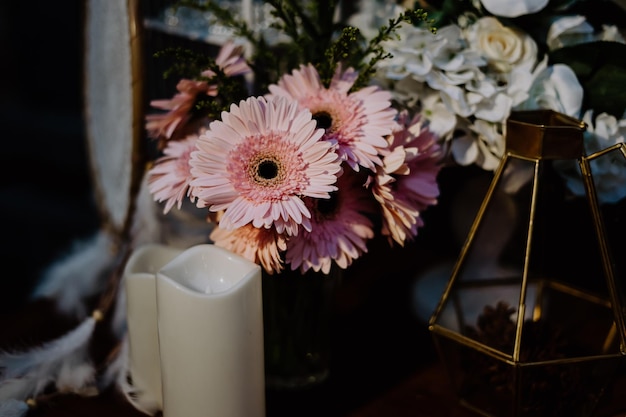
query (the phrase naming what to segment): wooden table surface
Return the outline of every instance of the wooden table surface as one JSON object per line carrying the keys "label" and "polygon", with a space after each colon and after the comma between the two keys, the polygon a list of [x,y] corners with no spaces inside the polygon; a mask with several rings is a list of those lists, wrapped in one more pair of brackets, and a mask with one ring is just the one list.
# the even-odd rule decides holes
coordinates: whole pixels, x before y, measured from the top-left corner
{"label": "wooden table surface", "polygon": [[[457,405],[440,362],[429,344],[429,336],[416,331],[416,340],[423,345],[423,351],[414,351],[413,361],[402,348],[397,348],[398,358],[388,357],[386,373],[384,361],[379,357],[371,357],[367,362],[362,355],[371,356],[373,351],[365,347],[359,351],[357,345],[366,346],[367,340],[353,338],[362,328],[351,333],[342,327],[341,332],[344,336],[337,341],[342,344],[335,346],[335,360],[331,368],[331,376],[327,382],[312,390],[296,392],[266,392],[266,413],[267,417],[430,417],[471,417],[476,415]],[[98,417],[102,416],[141,417],[146,415],[138,411],[115,389],[110,389],[90,397],[83,397],[73,394],[54,395],[30,410],[27,417]],[[0,348],[6,349],[10,346],[33,344],[51,337],[54,333],[71,327],[72,323],[57,316],[48,302],[37,302],[18,312],[0,316],[0,328],[2,332]],[[604,398],[598,417],[626,416],[626,381],[621,378]],[[375,338],[394,344],[399,341],[393,339],[391,331],[387,335],[379,333],[374,334]],[[413,348],[416,342],[407,337],[407,344]],[[388,355],[390,351],[384,351],[377,347],[381,354]],[[403,362],[407,367],[402,370]]]}
{"label": "wooden table surface", "polygon": [[[319,396],[302,394],[287,396],[283,395],[269,396],[274,402],[268,402],[267,417],[300,416],[385,417],[475,417],[477,415],[457,405],[444,377],[440,364],[434,364],[416,372],[390,389],[366,401],[364,405],[357,407],[353,410],[341,411],[324,395]],[[93,417],[108,416],[131,417],[146,417],[143,413],[136,410],[117,392],[111,390],[94,397],[82,397],[74,395],[65,395],[57,397],[53,400],[30,411],[27,417]],[[622,384],[609,395],[611,399],[605,402],[596,415],[600,417],[626,417],[626,402],[624,396],[626,385]],[[279,406],[275,401],[282,401]]]}

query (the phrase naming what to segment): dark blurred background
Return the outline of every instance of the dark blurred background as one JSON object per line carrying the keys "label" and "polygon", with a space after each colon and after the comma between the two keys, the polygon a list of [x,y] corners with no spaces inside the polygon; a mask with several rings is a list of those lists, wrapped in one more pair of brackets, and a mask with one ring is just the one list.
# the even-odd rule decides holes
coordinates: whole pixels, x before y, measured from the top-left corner
{"label": "dark blurred background", "polygon": [[82,83],[83,13],[84,5],[82,0],[47,1],[43,0],[3,1],[0,6],[0,77],[2,84],[0,91],[0,124],[3,136],[0,157],[0,217],[2,221],[2,267],[5,272],[0,277],[0,310],[5,311],[21,306],[35,284],[42,269],[69,248],[73,239],[90,234],[98,225],[98,217],[94,203],[87,156],[82,108]]}

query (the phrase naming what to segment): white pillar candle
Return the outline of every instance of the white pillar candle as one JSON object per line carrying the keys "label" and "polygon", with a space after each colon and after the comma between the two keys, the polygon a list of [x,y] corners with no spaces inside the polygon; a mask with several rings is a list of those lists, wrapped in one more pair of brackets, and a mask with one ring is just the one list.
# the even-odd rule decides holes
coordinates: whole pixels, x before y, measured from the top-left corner
{"label": "white pillar candle", "polygon": [[163,417],[265,417],[265,401],[261,275],[260,266],[226,250],[210,244],[203,244],[191,247],[175,258],[157,272],[156,292],[163,396]]}
{"label": "white pillar candle", "polygon": [[157,327],[156,282],[156,272],[176,256],[180,254],[183,250],[157,244],[148,244],[136,248],[127,261],[124,271],[124,281],[126,296],[127,319],[129,351],[129,369],[133,387],[137,397],[134,402],[135,406],[147,412],[162,410],[161,376],[160,361]]}

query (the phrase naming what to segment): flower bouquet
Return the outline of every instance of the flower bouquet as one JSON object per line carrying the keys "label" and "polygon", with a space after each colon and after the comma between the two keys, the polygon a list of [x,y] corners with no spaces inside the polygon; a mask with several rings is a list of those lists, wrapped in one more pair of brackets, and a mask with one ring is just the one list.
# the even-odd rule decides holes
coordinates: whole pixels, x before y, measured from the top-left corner
{"label": "flower bouquet", "polygon": [[421,213],[436,202],[439,192],[437,181],[441,155],[437,137],[424,118],[394,106],[391,92],[371,82],[378,64],[390,57],[381,44],[395,37],[400,26],[427,26],[427,15],[421,10],[406,10],[391,18],[375,37],[367,41],[356,28],[342,24],[326,11],[337,9],[336,1],[300,2],[269,1],[274,28],[282,35],[268,40],[264,31],[257,31],[214,2],[183,1],[180,6],[211,11],[224,24],[232,27],[235,37],[225,42],[216,58],[165,50],[173,59],[172,70],[181,73],[176,93],[171,99],[155,100],[150,104],[161,112],[147,115],[146,129],[162,152],[147,173],[149,188],[156,201],[163,203],[165,214],[188,199],[207,212],[207,221],[215,223],[210,240],[261,265],[268,274],[279,273],[285,269],[329,273],[333,265],[345,270],[368,249],[368,242],[377,234],[387,237],[390,243],[400,245],[415,237],[423,222]]}
{"label": "flower bouquet", "polygon": [[396,37],[399,27],[419,25],[434,31],[422,9],[398,11],[370,40],[327,10],[339,10],[337,1],[306,2],[268,1],[272,33],[249,27],[245,21],[214,2],[183,1],[179,6],[211,12],[221,24],[232,28],[233,37],[226,40],[215,59],[179,50],[160,51],[159,57],[172,58],[172,68],[180,77],[173,98],[151,101],[152,107],[161,111],[147,115],[146,128],[161,154],[147,172],[147,184],[155,200],[164,205],[163,213],[181,209],[183,202],[191,200],[213,226],[208,240],[263,266],[263,295],[266,385],[276,388],[299,388],[324,381],[328,376],[332,298],[341,273],[366,252],[373,238],[381,235],[392,246],[414,239],[423,223],[422,212],[437,202],[441,153],[437,138],[423,118],[394,105],[391,92],[372,82],[378,63],[390,57],[381,44]]}

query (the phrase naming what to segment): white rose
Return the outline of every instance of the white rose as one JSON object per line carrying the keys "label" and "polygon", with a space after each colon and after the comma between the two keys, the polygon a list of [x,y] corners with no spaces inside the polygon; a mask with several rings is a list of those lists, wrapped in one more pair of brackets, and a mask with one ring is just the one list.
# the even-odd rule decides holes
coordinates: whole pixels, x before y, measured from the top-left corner
{"label": "white rose", "polygon": [[589,42],[593,40],[593,34],[594,30],[592,26],[587,22],[585,17],[580,15],[572,16],[563,17],[553,22],[548,31],[546,43],[551,51],[566,46],[581,43]]}
{"label": "white rose", "polygon": [[542,10],[549,2],[549,0],[481,0],[483,7],[492,14],[503,17],[518,17],[523,15],[535,13]]}
{"label": "white rose", "polygon": [[584,91],[572,69],[568,66],[563,64],[555,64],[555,65],[547,67],[538,73],[528,93],[528,99],[519,105],[516,110],[524,110],[549,109],[577,118],[578,118],[581,110]]}
{"label": "white rose", "polygon": [[537,55],[537,47],[534,41],[529,35],[522,32],[503,25],[499,20],[493,17],[483,17],[467,28],[466,35],[471,48],[480,52],[487,60],[490,66],[496,71],[506,73],[510,72],[512,68],[521,66],[526,67],[530,70],[536,63]]}

